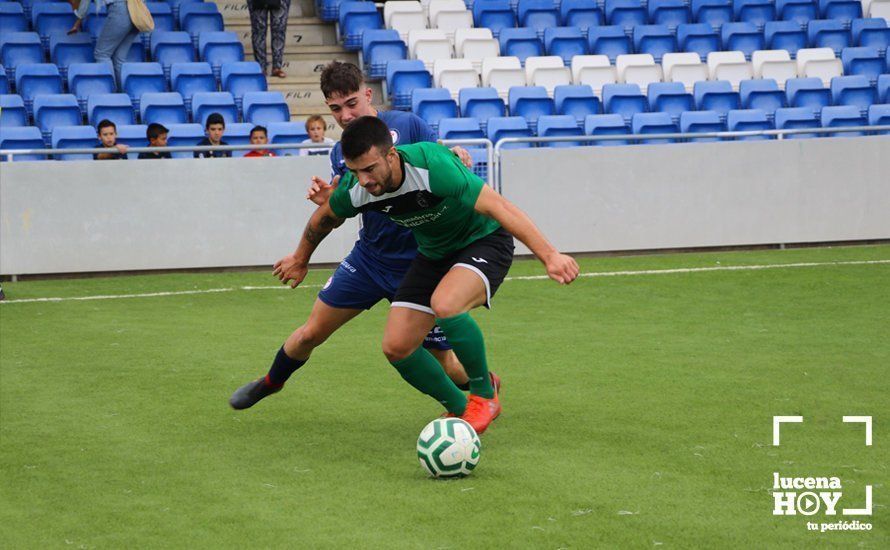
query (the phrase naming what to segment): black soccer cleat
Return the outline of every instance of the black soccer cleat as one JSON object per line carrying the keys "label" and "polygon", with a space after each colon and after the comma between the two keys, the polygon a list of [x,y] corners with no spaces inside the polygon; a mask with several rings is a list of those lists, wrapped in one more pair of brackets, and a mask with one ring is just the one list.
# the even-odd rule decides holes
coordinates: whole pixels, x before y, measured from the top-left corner
{"label": "black soccer cleat", "polygon": [[229,403],[232,408],[238,410],[248,409],[264,398],[280,391],[284,386],[272,386],[266,380],[265,376],[244,385],[234,392],[230,398]]}

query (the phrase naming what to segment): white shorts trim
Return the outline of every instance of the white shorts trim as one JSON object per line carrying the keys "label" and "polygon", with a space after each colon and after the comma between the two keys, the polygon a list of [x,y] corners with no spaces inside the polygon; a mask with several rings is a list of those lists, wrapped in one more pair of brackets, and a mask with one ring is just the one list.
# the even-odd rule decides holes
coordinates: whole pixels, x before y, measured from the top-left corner
{"label": "white shorts trim", "polygon": [[396,301],[391,303],[391,308],[400,307],[420,311],[435,316],[434,311],[429,307],[413,303],[400,301]]}
{"label": "white shorts trim", "polygon": [[481,270],[474,266],[470,264],[464,263],[456,263],[451,267],[462,267],[470,270],[477,274],[481,278],[484,283],[486,290],[486,307],[491,308],[491,292],[490,283],[487,277]]}

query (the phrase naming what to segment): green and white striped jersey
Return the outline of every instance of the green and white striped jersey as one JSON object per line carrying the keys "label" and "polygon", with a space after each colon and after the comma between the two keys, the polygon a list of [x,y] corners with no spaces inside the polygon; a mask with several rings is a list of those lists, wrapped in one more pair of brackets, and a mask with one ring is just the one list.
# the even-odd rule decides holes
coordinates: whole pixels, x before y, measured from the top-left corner
{"label": "green and white striped jersey", "polygon": [[330,198],[330,205],[335,215],[342,218],[350,218],[367,211],[381,212],[399,225],[411,229],[418,244],[419,252],[430,259],[441,259],[494,232],[500,227],[498,222],[474,211],[474,206],[485,183],[462,164],[458,158],[446,147],[435,143],[422,142],[396,147],[402,161],[405,182],[396,190],[376,198],[360,186],[354,174],[350,172],[344,176]]}

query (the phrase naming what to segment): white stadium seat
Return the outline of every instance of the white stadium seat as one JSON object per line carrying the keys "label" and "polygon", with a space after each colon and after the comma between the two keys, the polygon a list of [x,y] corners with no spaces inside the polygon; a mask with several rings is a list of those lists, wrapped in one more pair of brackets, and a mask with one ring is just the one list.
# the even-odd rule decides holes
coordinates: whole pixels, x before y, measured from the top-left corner
{"label": "white stadium seat", "polygon": [[391,17],[391,21],[389,27],[398,31],[402,40],[407,43],[409,35],[411,31],[427,29],[426,17],[423,13],[415,12],[394,12]]}
{"label": "white stadium seat", "polygon": [[832,78],[843,75],[843,65],[841,60],[835,58],[834,51],[830,48],[811,48],[799,50],[797,54],[797,63],[798,75],[801,77],[811,77],[820,78],[827,87],[829,85]]}
{"label": "white stadium seat", "polygon": [[753,67],[745,58],[744,52],[738,51],[724,51],[722,52],[709,52],[707,59],[710,80],[724,80],[729,81],[732,85],[734,90],[738,91],[741,80],[749,80],[753,78]]}
{"label": "white stadium seat", "polygon": [[542,86],[547,89],[548,95],[552,96],[555,87],[559,85],[564,85],[571,84],[571,70],[565,66],[561,57],[557,56],[532,56],[527,58],[525,67],[526,73],[526,80],[529,86]]}
{"label": "white stadium seat", "polygon": [[610,63],[608,56],[604,55],[580,55],[572,57],[572,72],[574,85],[590,85],[593,89],[596,95],[601,96],[603,86],[606,84],[612,84],[617,83],[617,71]]}
{"label": "white stadium seat", "polygon": [[443,32],[435,29],[428,29],[424,30],[412,30],[409,34],[409,50],[412,58],[423,61],[428,71],[432,72],[433,68],[433,64],[436,59],[448,59],[452,58],[453,49]]}
{"label": "white stadium seat", "polygon": [[759,79],[773,79],[784,89],[785,82],[790,78],[797,78],[797,62],[791,59],[788,50],[759,50],[752,53],[752,61],[754,78]]}
{"label": "white stadium seat", "polygon": [[385,3],[383,11],[384,23],[387,28],[392,28],[392,22],[393,14],[398,13],[423,13],[421,3],[415,0],[390,0]]}
{"label": "white stadium seat", "polygon": [[665,82],[678,82],[683,84],[690,94],[693,90],[695,82],[709,80],[710,75],[707,65],[702,62],[700,56],[694,52],[686,52],[684,53],[666,53],[662,60],[663,74]]}
{"label": "white stadium seat", "polygon": [[478,87],[479,83],[479,76],[472,64],[472,62],[466,59],[439,59],[435,61],[433,71],[435,86],[448,89],[451,94],[453,99],[457,100],[460,89]]}
{"label": "white stadium seat", "polygon": [[482,59],[489,57],[498,57],[500,54],[500,49],[499,42],[492,37],[491,29],[485,28],[472,28],[470,29],[457,29],[455,35],[455,57],[468,59],[473,62],[474,67],[477,72],[481,74],[481,69]]}
{"label": "white stadium seat", "polygon": [[482,83],[484,87],[491,87],[495,88],[502,99],[507,99],[510,87],[517,86],[527,86],[525,72],[521,65],[519,58],[514,56],[500,57],[486,58],[482,60]]}
{"label": "white stadium seat", "polygon": [[654,58],[651,54],[626,54],[617,56],[616,63],[618,82],[623,83],[637,84],[643,89],[647,88],[649,83],[663,81],[663,75],[662,67],[656,64]]}

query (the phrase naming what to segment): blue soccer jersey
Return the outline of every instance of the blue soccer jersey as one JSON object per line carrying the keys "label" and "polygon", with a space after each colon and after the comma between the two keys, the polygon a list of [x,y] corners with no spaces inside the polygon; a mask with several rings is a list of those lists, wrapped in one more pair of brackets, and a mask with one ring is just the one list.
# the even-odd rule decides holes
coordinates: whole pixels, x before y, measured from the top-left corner
{"label": "blue soccer jersey", "polygon": [[[384,215],[376,212],[362,213],[362,226],[356,247],[383,265],[398,265],[403,267],[415,257],[417,252],[417,244],[410,230],[397,225]],[[388,125],[395,145],[403,145],[421,142],[435,142],[437,138],[435,133],[426,122],[414,114],[402,111],[378,111],[378,117]],[[341,145],[339,141],[330,152],[332,176],[342,176],[348,171],[343,158]]]}

